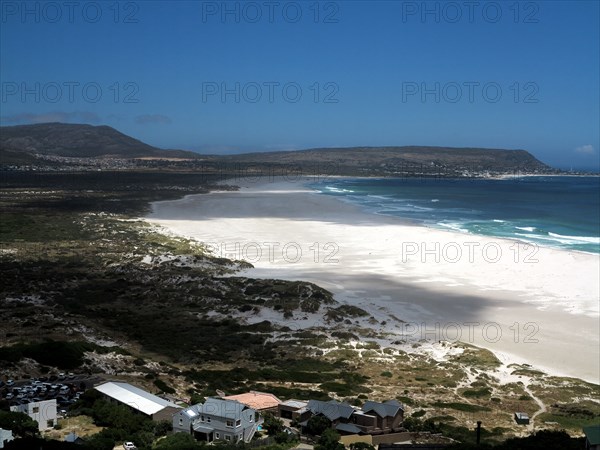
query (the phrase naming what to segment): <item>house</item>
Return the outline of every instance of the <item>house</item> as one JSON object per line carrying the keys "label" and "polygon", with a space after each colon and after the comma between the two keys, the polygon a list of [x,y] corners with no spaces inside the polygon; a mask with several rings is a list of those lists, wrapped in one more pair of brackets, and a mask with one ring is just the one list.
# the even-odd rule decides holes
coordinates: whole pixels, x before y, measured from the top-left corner
{"label": "house", "polygon": [[277,414],[280,418],[293,420],[299,418],[306,409],[308,402],[292,399],[283,402],[279,404],[277,410]]}
{"label": "house", "polygon": [[171,421],[173,414],[182,409],[180,406],[127,383],[121,382],[107,382],[95,387],[96,390],[104,395],[104,397],[110,401],[125,405],[137,412],[149,417],[154,421],[160,421],[164,420]]}
{"label": "house", "polygon": [[308,425],[308,422],[312,416],[322,416],[327,418],[331,423],[331,427],[335,429],[342,434],[356,434],[352,431],[360,430],[350,424],[350,418],[356,409],[347,403],[341,403],[334,400],[328,401],[310,400],[305,408],[298,410],[300,425],[303,429]]}
{"label": "house", "polygon": [[593,426],[583,427],[583,432],[585,436],[585,450],[600,450],[600,425],[595,425]]}
{"label": "house", "polygon": [[279,403],[281,405],[281,400],[274,395],[269,393],[265,393],[257,391],[250,391],[250,392],[241,394],[221,397],[226,400],[234,400],[239,402],[258,412],[277,412]]}
{"label": "house", "polygon": [[389,400],[388,401],[381,403],[380,402],[368,401],[362,406],[360,414],[356,414],[356,419],[355,423],[360,426],[362,425],[367,427],[369,427],[368,423],[365,419],[364,425],[361,421],[362,416],[369,416],[375,418],[373,429],[364,429],[365,432],[370,433],[374,432],[381,433],[388,433],[396,431],[400,428],[403,420],[404,408],[397,400]]}
{"label": "house", "polygon": [[342,435],[353,434],[381,434],[399,431],[403,420],[404,408],[398,401],[390,400],[382,403],[371,401],[367,401],[360,410],[346,403],[341,403],[333,400],[326,402],[314,400],[310,400],[306,406],[296,411],[301,426],[306,427],[311,416],[322,415],[331,421],[331,426]]}
{"label": "house", "polygon": [[334,400],[328,401],[328,402],[316,400],[310,400],[306,408],[308,414],[303,414],[302,419],[307,420],[314,415],[322,415],[331,421],[333,427],[340,423],[347,423],[352,415],[355,411],[355,408],[347,403],[343,402],[341,403]]}
{"label": "house", "polygon": [[14,440],[14,437],[12,433],[12,430],[7,430],[0,428],[0,449],[3,449],[6,443],[10,442],[10,441]]}
{"label": "house", "polygon": [[522,425],[526,425],[530,423],[530,420],[528,414],[523,412],[515,412],[514,417],[516,423]]}
{"label": "house", "polygon": [[57,423],[57,403],[56,399],[34,402],[9,407],[12,412],[19,412],[27,414],[33,420],[37,421],[39,431],[43,431],[54,427]]}
{"label": "house", "polygon": [[209,442],[220,440],[232,442],[250,442],[255,433],[260,422],[259,414],[253,409],[244,404],[234,400],[218,398],[207,398],[204,404],[197,404],[173,414],[173,432],[188,432],[198,440]]}

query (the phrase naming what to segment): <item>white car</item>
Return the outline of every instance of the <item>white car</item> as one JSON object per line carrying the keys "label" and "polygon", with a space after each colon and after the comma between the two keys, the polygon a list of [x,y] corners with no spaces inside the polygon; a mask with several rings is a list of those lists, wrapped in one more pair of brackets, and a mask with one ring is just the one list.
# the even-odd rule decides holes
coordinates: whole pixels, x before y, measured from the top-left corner
{"label": "white car", "polygon": [[137,449],[133,443],[131,442],[126,442],[123,444],[123,448],[126,450],[135,450]]}

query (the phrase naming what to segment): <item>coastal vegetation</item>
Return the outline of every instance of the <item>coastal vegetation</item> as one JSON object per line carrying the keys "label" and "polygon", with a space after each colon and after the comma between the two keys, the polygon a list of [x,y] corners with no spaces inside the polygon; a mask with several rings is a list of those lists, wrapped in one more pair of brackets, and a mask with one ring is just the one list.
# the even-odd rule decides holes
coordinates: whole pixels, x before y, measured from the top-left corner
{"label": "coastal vegetation", "polygon": [[[489,351],[461,343],[399,342],[369,326],[377,320],[366,309],[339,303],[328,291],[308,282],[242,277],[238,271],[250,267],[249,263],[215,257],[200,243],[170,235],[138,218],[148,211],[148,202],[209,191],[215,178],[193,174],[124,172],[116,174],[94,173],[3,174],[0,194],[1,232],[0,364],[2,377],[21,378],[68,370],[127,379],[156,392],[168,392],[187,403],[221,391],[232,394],[253,390],[267,391],[286,399],[339,399],[358,405],[369,399],[397,399],[405,405],[408,429],[437,431],[467,443],[472,441],[474,425],[480,419],[484,424],[484,441],[490,444],[529,434],[529,430],[514,423],[513,412],[522,410],[531,416],[539,410],[538,400],[548,408],[535,418],[535,428],[579,435],[583,426],[599,421],[599,386],[574,379],[553,377],[527,366],[505,366]],[[109,406],[88,399],[80,405],[80,412],[93,418],[96,426],[108,430],[97,433],[98,448],[131,432],[148,449],[158,437],[148,423],[130,423],[124,412],[115,410],[101,416],[98,411]],[[178,448],[180,437],[169,437],[156,444],[156,448]],[[422,350],[432,345],[443,354],[437,358]],[[306,317],[320,317],[320,321],[302,320]]]}

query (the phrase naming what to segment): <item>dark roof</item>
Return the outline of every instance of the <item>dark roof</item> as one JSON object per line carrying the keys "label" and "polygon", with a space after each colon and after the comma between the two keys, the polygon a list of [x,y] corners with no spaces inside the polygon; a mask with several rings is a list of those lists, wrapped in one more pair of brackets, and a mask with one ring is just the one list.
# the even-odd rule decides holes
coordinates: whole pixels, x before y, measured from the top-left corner
{"label": "dark roof", "polygon": [[362,430],[353,424],[345,423],[339,423],[335,428],[336,430],[348,433],[357,434],[361,433],[363,431]]}
{"label": "dark roof", "polygon": [[600,445],[600,425],[595,425],[593,426],[583,427],[583,432],[585,435],[591,446],[592,445]]}
{"label": "dark roof", "polygon": [[361,410],[366,413],[372,411],[373,411],[381,417],[393,417],[397,415],[400,410],[404,410],[403,406],[395,400],[389,400],[383,403],[371,401],[366,401]]}
{"label": "dark roof", "polygon": [[316,415],[321,414],[323,415],[332,421],[341,418],[349,418],[355,410],[352,406],[346,403],[341,403],[334,400],[327,402],[316,400],[310,400],[306,408]]}
{"label": "dark roof", "polygon": [[84,441],[83,439],[79,437],[76,433],[72,432],[68,434],[64,439],[65,442],[74,443],[83,443]]}

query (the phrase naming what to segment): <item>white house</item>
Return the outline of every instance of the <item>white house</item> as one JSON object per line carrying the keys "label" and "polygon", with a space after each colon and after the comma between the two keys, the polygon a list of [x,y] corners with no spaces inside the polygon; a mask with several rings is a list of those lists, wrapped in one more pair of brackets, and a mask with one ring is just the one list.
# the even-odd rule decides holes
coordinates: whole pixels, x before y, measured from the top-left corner
{"label": "white house", "polygon": [[52,428],[57,424],[57,402],[56,399],[48,400],[9,407],[12,412],[19,412],[27,414],[30,418],[38,422],[38,427],[40,431]]}

